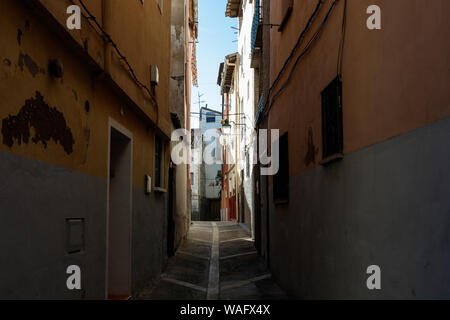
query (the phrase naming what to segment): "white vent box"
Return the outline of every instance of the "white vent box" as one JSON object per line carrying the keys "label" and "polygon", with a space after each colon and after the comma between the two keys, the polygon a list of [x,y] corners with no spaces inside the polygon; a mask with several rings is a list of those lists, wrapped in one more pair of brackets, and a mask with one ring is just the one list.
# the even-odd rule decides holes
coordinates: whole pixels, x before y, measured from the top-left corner
{"label": "white vent box", "polygon": [[145,178],[145,192],[146,194],[150,194],[152,191],[151,177],[150,175],[146,175]]}
{"label": "white vent box", "polygon": [[151,68],[150,77],[150,81],[152,85],[158,85],[159,83],[159,71],[157,66],[156,65],[152,65]]}

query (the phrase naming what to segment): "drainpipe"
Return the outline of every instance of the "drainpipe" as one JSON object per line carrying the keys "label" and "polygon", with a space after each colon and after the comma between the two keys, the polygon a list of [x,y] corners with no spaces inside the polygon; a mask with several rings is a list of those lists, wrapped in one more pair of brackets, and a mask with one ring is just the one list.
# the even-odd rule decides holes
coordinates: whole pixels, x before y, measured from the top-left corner
{"label": "drainpipe", "polygon": [[222,118],[224,118],[224,96],[222,93]]}

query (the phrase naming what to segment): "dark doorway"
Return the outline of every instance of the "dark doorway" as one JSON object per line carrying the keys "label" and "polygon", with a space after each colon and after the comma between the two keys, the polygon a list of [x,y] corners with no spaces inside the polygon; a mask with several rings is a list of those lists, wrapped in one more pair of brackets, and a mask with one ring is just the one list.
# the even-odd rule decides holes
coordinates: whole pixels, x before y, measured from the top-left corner
{"label": "dark doorway", "polygon": [[245,206],[246,197],[245,195],[244,178],[245,180],[244,170],[241,170],[241,176],[243,180],[240,185],[239,189],[238,200],[238,208],[239,215],[238,213],[240,223],[245,223],[246,221],[245,217],[246,213]]}
{"label": "dark doorway", "polygon": [[175,252],[174,244],[175,228],[174,213],[176,194],[176,166],[172,164],[169,169],[169,204],[167,222],[167,253],[168,257],[172,257]]}
{"label": "dark doorway", "polygon": [[110,138],[109,175],[109,193],[108,238],[108,297],[113,299],[120,298],[128,298],[131,294],[131,174],[132,164],[131,160],[132,154],[131,139],[115,129],[111,127]]}
{"label": "dark doorway", "polygon": [[254,217],[255,221],[254,227],[255,231],[255,246],[260,255],[262,253],[261,238],[261,213],[262,209],[261,186],[261,177],[255,174],[260,172],[260,167],[257,163],[254,170],[255,177],[254,182],[254,201],[255,213]]}

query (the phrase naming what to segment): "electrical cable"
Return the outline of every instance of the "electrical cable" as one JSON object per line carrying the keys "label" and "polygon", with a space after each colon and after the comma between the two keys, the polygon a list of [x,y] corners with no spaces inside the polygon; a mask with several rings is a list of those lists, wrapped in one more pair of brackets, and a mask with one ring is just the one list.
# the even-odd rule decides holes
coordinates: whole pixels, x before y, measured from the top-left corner
{"label": "electrical cable", "polygon": [[337,73],[340,78],[342,75],[342,71],[343,55],[345,40],[346,30],[347,10],[347,0],[344,0],[343,16],[342,21],[342,29],[341,40],[339,48],[338,61]]}
{"label": "electrical cable", "polygon": [[[316,32],[307,44],[306,46],[297,58],[290,72],[288,77],[281,87],[274,95],[270,102],[269,106],[264,108],[262,115],[264,118],[270,110],[273,105],[275,101],[286,88],[290,81],[298,64],[303,57],[309,52],[313,45],[320,36],[322,31],[323,30],[330,15],[339,0],[335,0],[330,7],[328,11]],[[266,106],[269,101],[269,99],[267,99]]]}
{"label": "electrical cable", "polygon": [[300,35],[296,43],[292,49],[290,54],[286,60],[284,64],[271,86],[268,92],[267,97],[263,110],[266,108],[272,91],[277,84],[287,67],[289,63],[292,59],[299,46],[301,45],[306,34],[309,30],[311,26],[319,12],[319,11],[323,4],[324,0],[318,0],[318,2],[313,12]]}
{"label": "electrical cable", "polygon": [[[98,34],[106,39],[108,43],[110,43],[115,50],[121,60],[125,63],[132,78],[136,84],[147,92],[151,98],[153,103],[157,106],[157,102],[154,96],[149,88],[139,80],[130,64],[125,56],[121,52],[116,43],[112,40],[111,36],[107,33],[99,23],[96,18],[96,17],[91,14],[89,10],[84,3],[83,0],[78,0],[84,11],[86,12],[88,16],[84,16],[96,32]],[[90,22],[91,19],[100,31],[101,35]]]}

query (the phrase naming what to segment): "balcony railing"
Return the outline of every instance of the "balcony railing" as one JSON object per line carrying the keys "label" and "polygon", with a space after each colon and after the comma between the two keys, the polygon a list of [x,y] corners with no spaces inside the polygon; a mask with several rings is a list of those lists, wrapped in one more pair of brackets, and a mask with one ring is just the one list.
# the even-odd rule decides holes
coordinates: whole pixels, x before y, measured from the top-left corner
{"label": "balcony railing", "polygon": [[260,25],[262,16],[261,13],[261,0],[256,0],[255,6],[255,10],[253,18],[251,36],[251,53],[253,56],[256,46],[257,48],[258,29]]}

